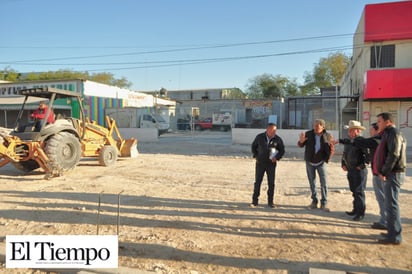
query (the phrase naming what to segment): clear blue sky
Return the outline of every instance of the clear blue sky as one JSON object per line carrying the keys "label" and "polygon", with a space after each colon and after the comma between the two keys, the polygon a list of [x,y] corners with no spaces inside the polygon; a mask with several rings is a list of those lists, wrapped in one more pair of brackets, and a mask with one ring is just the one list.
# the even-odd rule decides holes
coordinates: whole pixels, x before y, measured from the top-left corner
{"label": "clear blue sky", "polygon": [[250,79],[265,73],[289,77],[303,83],[304,72],[312,72],[314,65],[330,53],[339,51],[352,55],[353,36],[365,5],[392,1],[366,0],[211,0],[130,0],[1,0],[0,7],[1,12],[0,23],[2,27],[0,43],[0,69],[9,68],[22,72],[38,72],[65,69],[94,73],[105,72],[113,73],[116,78],[124,77],[134,84],[131,89],[141,91],[155,91],[163,87],[169,90],[236,87],[244,90]]}

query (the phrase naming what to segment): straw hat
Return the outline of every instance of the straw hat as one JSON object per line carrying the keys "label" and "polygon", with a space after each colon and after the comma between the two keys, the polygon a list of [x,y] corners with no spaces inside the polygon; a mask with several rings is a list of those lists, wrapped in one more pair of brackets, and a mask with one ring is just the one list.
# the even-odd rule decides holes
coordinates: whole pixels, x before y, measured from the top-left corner
{"label": "straw hat", "polygon": [[345,129],[356,129],[365,130],[365,126],[364,128],[359,121],[354,120],[350,120],[348,124],[349,125],[345,125]]}

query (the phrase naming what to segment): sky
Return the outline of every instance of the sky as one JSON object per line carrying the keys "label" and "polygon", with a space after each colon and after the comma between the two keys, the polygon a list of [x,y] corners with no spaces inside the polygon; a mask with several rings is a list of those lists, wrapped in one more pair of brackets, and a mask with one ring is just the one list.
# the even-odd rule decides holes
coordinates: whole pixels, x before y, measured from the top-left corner
{"label": "sky", "polygon": [[245,91],[253,78],[262,74],[280,75],[303,84],[305,73],[311,73],[318,62],[332,53],[340,52],[352,56],[353,37],[365,6],[369,4],[397,1],[363,0],[201,0],[69,0],[0,0],[0,23],[2,27],[0,43],[0,70],[11,69],[22,73],[67,70],[87,72],[91,74],[105,72],[112,73],[115,78],[125,78],[132,83],[131,89],[137,91],[157,91],[162,88],[172,90],[223,88],[238,88]]}

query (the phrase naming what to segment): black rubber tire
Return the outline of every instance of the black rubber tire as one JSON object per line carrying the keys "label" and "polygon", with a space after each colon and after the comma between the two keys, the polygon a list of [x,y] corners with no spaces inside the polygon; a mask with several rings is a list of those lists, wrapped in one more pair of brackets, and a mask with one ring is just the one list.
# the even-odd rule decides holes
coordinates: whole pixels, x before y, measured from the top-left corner
{"label": "black rubber tire", "polygon": [[99,164],[103,166],[110,166],[114,165],[117,160],[118,153],[117,148],[111,145],[106,145],[104,146],[103,146],[99,153]]}
{"label": "black rubber tire", "polygon": [[200,131],[201,130],[201,126],[199,125],[195,125],[195,130]]}
{"label": "black rubber tire", "polygon": [[76,167],[80,160],[82,154],[81,147],[80,143],[77,137],[67,132],[59,132],[48,139],[45,147],[45,151],[50,160],[50,164],[53,170],[52,173],[59,173],[70,170]]}
{"label": "black rubber tire", "polygon": [[27,173],[39,168],[40,168],[40,165],[34,160],[27,160],[29,161],[17,162],[12,162],[12,165],[18,170]]}

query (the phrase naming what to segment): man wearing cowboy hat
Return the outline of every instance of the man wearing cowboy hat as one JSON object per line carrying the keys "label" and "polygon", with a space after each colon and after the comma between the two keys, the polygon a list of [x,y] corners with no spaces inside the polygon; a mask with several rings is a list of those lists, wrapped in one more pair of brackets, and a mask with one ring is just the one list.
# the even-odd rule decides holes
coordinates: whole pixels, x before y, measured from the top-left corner
{"label": "man wearing cowboy hat", "polygon": [[374,229],[379,229],[386,230],[386,215],[385,202],[384,187],[384,183],[378,175],[374,169],[374,161],[373,156],[375,151],[381,140],[381,136],[383,132],[379,130],[377,122],[373,122],[375,123],[370,124],[369,132],[370,138],[355,138],[355,140],[351,140],[347,138],[341,139],[336,143],[344,144],[348,144],[353,145],[360,148],[369,148],[370,161],[371,169],[373,178],[372,179],[373,187],[376,199],[378,203],[380,216],[379,222],[374,222],[370,227]]}
{"label": "man wearing cowboy hat", "polygon": [[[343,170],[347,172],[347,177],[350,189],[353,195],[353,207],[352,211],[347,211],[347,215],[354,216],[352,220],[359,221],[364,218],[366,206],[365,205],[365,191],[367,179],[367,172],[366,165],[368,164],[369,158],[368,149],[357,147],[350,144],[344,144],[344,149],[341,164]],[[358,120],[350,120],[347,126],[344,127],[348,129],[348,134],[349,138],[352,142],[358,138],[362,138],[360,133],[365,129]]]}

